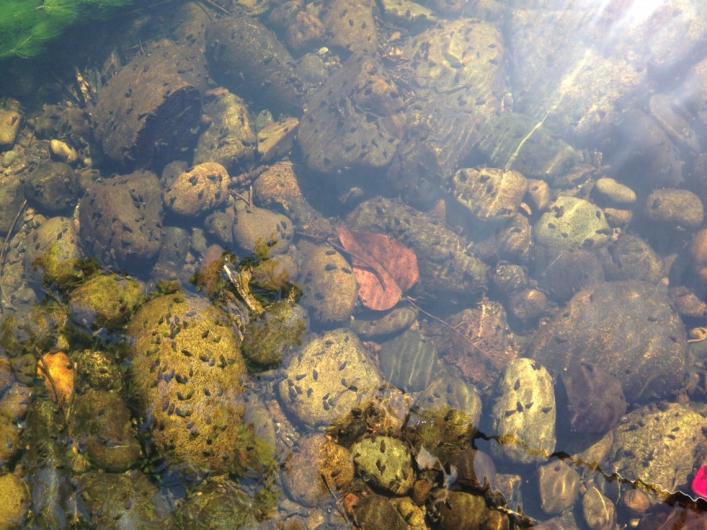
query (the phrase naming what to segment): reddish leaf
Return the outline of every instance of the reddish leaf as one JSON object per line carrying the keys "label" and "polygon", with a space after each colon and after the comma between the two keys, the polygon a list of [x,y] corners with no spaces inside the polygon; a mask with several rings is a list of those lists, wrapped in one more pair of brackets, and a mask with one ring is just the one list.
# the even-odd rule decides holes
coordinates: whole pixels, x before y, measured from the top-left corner
{"label": "reddish leaf", "polygon": [[352,257],[352,263],[356,279],[359,286],[359,297],[364,305],[370,309],[382,311],[394,307],[399,301],[403,291],[412,287],[419,278],[419,270],[416,255],[408,248],[384,234],[365,232],[352,231],[342,226],[338,230],[338,237],[343,247]]}

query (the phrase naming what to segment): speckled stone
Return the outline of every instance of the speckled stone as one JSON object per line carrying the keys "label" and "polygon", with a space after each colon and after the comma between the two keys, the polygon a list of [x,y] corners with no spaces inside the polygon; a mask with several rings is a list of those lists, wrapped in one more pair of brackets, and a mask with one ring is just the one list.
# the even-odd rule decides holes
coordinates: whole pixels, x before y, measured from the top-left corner
{"label": "speckled stone", "polygon": [[500,395],[493,407],[492,414],[493,431],[499,436],[500,445],[494,445],[493,449],[499,454],[515,462],[526,463],[543,460],[554,451],[556,442],[555,427],[556,413],[555,398],[552,378],[546,369],[530,359],[520,358],[511,361],[503,374],[500,384]]}
{"label": "speckled stone", "polygon": [[699,196],[689,190],[673,188],[663,188],[652,192],[647,198],[645,204],[645,213],[648,219],[673,227],[696,228],[704,221],[704,207]]}
{"label": "speckled stone", "polygon": [[611,231],[602,210],[587,200],[568,196],[561,196],[550,205],[548,211],[543,214],[535,225],[535,237],[537,243],[543,246],[552,254],[565,250],[583,248],[587,249],[600,247],[608,242]]}
{"label": "speckled stone", "polygon": [[687,482],[687,477],[694,471],[696,464],[695,459],[700,446],[704,447],[704,433],[703,429],[707,428],[707,417],[683,405],[672,403],[658,408],[644,407],[633,411],[626,415],[615,429],[615,439],[610,458],[612,469],[628,480],[639,480],[669,491],[674,491],[676,487]]}
{"label": "speckled stone", "polygon": [[382,383],[382,379],[357,336],[348,330],[337,329],[315,338],[305,345],[302,351],[291,359],[285,370],[285,378],[278,386],[279,394],[284,406],[301,421],[310,426],[327,425],[343,417],[354,407],[372,398]]}
{"label": "speckled stone", "polygon": [[412,465],[412,456],[407,446],[401,441],[395,438],[384,436],[378,436],[362,440],[354,444],[351,449],[358,472],[368,479],[375,485],[395,495],[404,495],[412,487],[415,477]]}
{"label": "speckled stone", "polygon": [[215,162],[205,162],[195,166],[188,171],[180,174],[164,192],[164,202],[166,207],[176,214],[189,217],[199,216],[223,204],[228,197],[229,176],[227,171],[222,165]]}
{"label": "speckled stone", "polygon": [[516,171],[508,171],[492,168],[465,168],[457,171],[454,175],[452,181],[454,198],[472,214],[477,220],[484,221],[511,219],[515,214],[528,188],[527,181],[523,175]]}

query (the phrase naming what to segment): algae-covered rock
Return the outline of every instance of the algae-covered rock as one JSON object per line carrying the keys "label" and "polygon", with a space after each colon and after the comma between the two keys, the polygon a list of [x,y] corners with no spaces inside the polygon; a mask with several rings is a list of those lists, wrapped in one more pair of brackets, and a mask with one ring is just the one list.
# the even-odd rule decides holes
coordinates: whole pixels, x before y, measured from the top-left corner
{"label": "algae-covered rock", "polygon": [[255,527],[256,521],[252,498],[236,483],[223,476],[215,476],[207,479],[187,495],[183,503],[179,505],[173,516],[174,520],[172,528],[176,530],[224,530]]}
{"label": "algae-covered rock", "polygon": [[215,162],[228,169],[241,162],[253,158],[255,152],[256,142],[254,127],[245,103],[242,99],[224,89],[211,92],[213,99],[204,106],[204,113],[213,120],[209,126],[199,137],[194,155],[194,164],[198,165],[206,162]]}
{"label": "algae-covered rock", "polygon": [[285,378],[278,386],[279,394],[284,406],[293,414],[304,423],[311,426],[330,424],[336,420],[344,417],[353,408],[364,403],[372,398],[383,381],[357,336],[350,331],[337,329],[313,339],[303,347],[302,352],[291,359],[285,370]]}
{"label": "algae-covered rock", "polygon": [[555,300],[559,302],[565,302],[580,290],[604,281],[605,273],[601,261],[595,252],[581,248],[579,249],[563,250],[557,253],[546,263],[538,264],[537,276],[541,287]]}
{"label": "algae-covered rock", "polygon": [[54,284],[61,286],[81,278],[80,262],[82,255],[77,232],[71,219],[64,217],[53,217],[44,222],[29,238],[27,251],[25,255],[25,268],[27,275],[39,282]]}
{"label": "algae-covered rock", "polygon": [[545,326],[538,329],[528,353],[553,372],[560,373],[570,366],[583,362],[601,367],[620,381],[628,402],[644,401],[674,393],[683,383],[686,367],[686,340],[684,328],[679,316],[670,304],[666,289],[651,283],[636,281],[604,282],[579,292],[568,302],[566,309]]}
{"label": "algae-covered rock", "polygon": [[520,205],[528,188],[527,179],[516,171],[505,171],[493,168],[465,168],[457,171],[452,178],[453,194],[455,199],[463,206],[477,219],[481,221],[504,220],[511,219]]}
{"label": "algae-covered rock", "polygon": [[20,527],[23,522],[29,508],[30,500],[30,494],[29,489],[24,481],[18,476],[12,473],[8,473],[0,475],[0,496],[3,500],[0,510],[0,529],[7,530]]}
{"label": "algae-covered rock", "polygon": [[123,374],[120,368],[111,355],[105,352],[96,350],[83,350],[72,354],[72,360],[75,366],[76,376],[76,387],[79,392],[92,388],[96,390],[120,392],[123,388]]}
{"label": "algae-covered rock", "polygon": [[188,217],[195,217],[203,214],[223,204],[228,199],[228,187],[230,178],[227,171],[221,164],[209,161],[197,164],[188,171],[180,174],[169,186],[165,191],[163,197],[166,207],[176,214]]}
{"label": "algae-covered rock", "polygon": [[141,456],[141,446],[137,438],[130,411],[120,395],[114,392],[90,389],[76,396],[72,405],[71,423],[69,429],[73,438],[92,464],[107,471],[114,472],[125,471],[135,465]]}
{"label": "algae-covered rock", "polygon": [[536,242],[547,250],[550,255],[555,255],[563,250],[570,250],[583,248],[588,249],[601,247],[608,242],[611,232],[609,226],[601,209],[584,199],[566,196],[561,196],[550,205],[548,211],[543,214],[534,226]]}
{"label": "algae-covered rock", "polygon": [[282,214],[255,206],[251,207],[240,201],[236,201],[236,218],[233,227],[233,239],[244,251],[251,253],[265,252],[272,253],[282,253],[286,251],[294,234],[294,228],[291,220]]}
{"label": "algae-covered rock", "polygon": [[507,516],[487,507],[484,497],[460,491],[449,491],[444,500],[435,505],[439,516],[439,528],[443,530],[462,530],[474,528],[483,529],[507,529],[509,525]]}
{"label": "algae-covered rock", "polygon": [[704,220],[704,207],[699,196],[689,190],[672,188],[663,188],[652,192],[647,198],[645,204],[645,213],[648,219],[664,224],[670,227],[697,228]]}
{"label": "algae-covered rock", "polygon": [[500,394],[493,407],[492,414],[492,431],[499,436],[499,445],[494,445],[494,451],[515,462],[526,463],[543,460],[554,451],[556,442],[555,428],[556,412],[555,397],[552,378],[546,369],[530,359],[520,358],[511,361],[500,380]]}
{"label": "algae-covered rock", "polygon": [[24,192],[28,200],[49,212],[61,212],[73,206],[77,199],[80,190],[77,175],[69,165],[59,162],[46,161],[42,163],[25,178],[24,187]]}
{"label": "algae-covered rock", "polygon": [[384,528],[387,530],[410,530],[410,527],[393,503],[391,499],[378,495],[372,494],[361,499],[356,505],[354,509],[354,513],[357,522],[363,530],[376,530]]}
{"label": "algae-covered rock", "polygon": [[424,447],[428,450],[436,453],[438,448],[445,446],[463,446],[471,441],[479,425],[482,409],[481,399],[476,389],[458,377],[437,377],[417,398],[411,408],[411,412],[406,425],[406,434],[412,441],[416,448]]}
{"label": "algae-covered rock", "polygon": [[300,274],[304,295],[302,299],[302,305],[309,310],[313,320],[326,324],[330,324],[348,321],[354,309],[358,293],[358,286],[351,266],[341,254],[329,245],[316,245],[303,241],[299,246],[300,254]]}
{"label": "algae-covered rock", "polygon": [[245,357],[251,362],[259,366],[270,366],[279,364],[291,350],[300,345],[308,329],[308,320],[306,311],[300,306],[285,300],[281,300],[269,305],[262,316],[250,320],[244,331],[242,350]]}
{"label": "algae-covered rock", "polygon": [[290,496],[295,500],[307,506],[314,507],[331,499],[331,492],[340,492],[351,483],[354,477],[354,465],[350,451],[321,434],[315,434],[300,440],[298,449],[286,458],[282,475],[283,482]]}
{"label": "algae-covered rock", "polygon": [[424,390],[430,382],[439,372],[441,365],[434,342],[429,339],[417,330],[409,330],[382,344],[379,353],[379,364],[381,373],[385,379],[406,392],[411,392]]}
{"label": "algae-covered rock", "polygon": [[9,462],[18,452],[21,448],[20,437],[21,430],[14,421],[4,416],[0,416],[0,466],[6,466]]}
{"label": "algae-covered rock", "polygon": [[156,175],[147,171],[138,171],[126,176],[119,176],[92,184],[80,203],[80,234],[84,249],[89,256],[95,257],[105,265],[127,268],[136,268],[155,257],[160,247],[162,206],[160,184]]}
{"label": "algae-covered rock", "polygon": [[265,447],[257,443],[241,422],[244,407],[239,397],[242,392],[241,380],[245,373],[245,363],[240,352],[240,342],[228,316],[202,298],[177,293],[157,297],[143,305],[131,319],[126,332],[132,343],[132,379],[135,391],[151,424],[154,443],[170,463],[198,470],[241,473],[250,467],[263,464]]}
{"label": "algae-covered rock", "polygon": [[71,318],[74,322],[89,328],[114,327],[124,322],[142,301],[145,293],[144,285],[136,279],[111,273],[103,273],[91,277],[81,285],[71,292],[68,305]]}
{"label": "algae-covered rock", "polygon": [[37,355],[55,347],[68,321],[68,313],[65,307],[58,303],[52,301],[44,304],[35,305],[21,313],[8,315],[0,325],[0,345],[5,353],[11,356],[17,356],[25,354],[32,354]]}
{"label": "algae-covered rock", "polygon": [[124,528],[132,528],[155,529],[163,528],[166,522],[164,516],[167,510],[167,503],[160,496],[158,487],[149,480],[146,475],[141,472],[135,470],[120,474],[108,473],[91,471],[80,476],[81,497],[85,503],[91,523],[96,527],[108,530],[118,530]]}
{"label": "algae-covered rock", "polygon": [[665,491],[675,491],[678,486],[686,483],[688,477],[697,466],[696,459],[701,447],[704,448],[704,430],[707,426],[707,418],[702,414],[684,405],[678,404],[667,404],[658,408],[648,406],[632,411],[624,417],[614,431],[614,444],[609,458],[612,470],[629,480],[637,480]]}
{"label": "algae-covered rock", "polygon": [[415,479],[414,471],[412,465],[412,456],[407,446],[398,439],[386,436],[378,436],[362,440],[354,444],[351,449],[358,472],[373,483],[372,484],[395,495],[403,495],[410,490]]}
{"label": "algae-covered rock", "polygon": [[420,271],[420,279],[417,288],[423,294],[437,299],[449,295],[466,299],[483,289],[486,283],[487,265],[477,257],[470,242],[450,230],[429,215],[416,210],[402,203],[379,197],[361,203],[347,218],[348,224],[355,229],[385,233],[412,249],[416,254]]}

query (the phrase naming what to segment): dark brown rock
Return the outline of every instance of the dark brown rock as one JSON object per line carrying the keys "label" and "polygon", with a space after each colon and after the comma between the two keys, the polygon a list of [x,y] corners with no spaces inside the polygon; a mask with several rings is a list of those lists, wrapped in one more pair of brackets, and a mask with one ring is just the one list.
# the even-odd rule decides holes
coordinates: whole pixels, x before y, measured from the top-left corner
{"label": "dark brown rock", "polygon": [[162,208],[159,181],[153,173],[146,171],[138,171],[129,175],[117,177],[96,182],[80,202],[80,236],[87,255],[98,259],[103,265],[133,267],[152,259],[160,249]]}
{"label": "dark brown rock", "polygon": [[579,292],[569,302],[565,310],[546,326],[540,328],[530,348],[530,355],[558,374],[581,361],[597,365],[619,379],[628,402],[644,401],[671,394],[683,384],[686,368],[686,334],[679,316],[671,306],[665,289],[650,283],[635,281],[605,282]]}
{"label": "dark brown rock", "polygon": [[627,405],[619,380],[598,366],[580,362],[569,367],[568,371],[562,373],[561,377],[567,396],[570,427],[575,432],[587,434],[597,434],[607,432],[615,426],[626,411]]}
{"label": "dark brown rock", "polygon": [[201,104],[198,91],[193,82],[189,81],[179,66],[181,49],[176,46],[157,47],[148,53],[138,55],[118,72],[99,93],[94,113],[97,137],[107,155],[114,160],[126,166],[154,164],[160,166],[192,147],[196,140],[196,129],[201,111]]}
{"label": "dark brown rock", "polygon": [[240,13],[233,16],[221,18],[208,27],[206,33],[207,55],[210,71],[215,79],[226,86],[235,93],[245,97],[256,97],[279,110],[297,113],[300,109],[305,85],[300,78],[293,58],[274,33],[254,18]]}

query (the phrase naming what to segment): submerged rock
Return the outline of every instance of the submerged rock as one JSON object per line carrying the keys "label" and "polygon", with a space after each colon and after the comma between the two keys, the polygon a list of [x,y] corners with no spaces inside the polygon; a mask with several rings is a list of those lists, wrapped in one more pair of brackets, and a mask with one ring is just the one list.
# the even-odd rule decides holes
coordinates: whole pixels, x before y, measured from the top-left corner
{"label": "submerged rock", "polygon": [[109,273],[96,275],[90,278],[71,293],[69,299],[69,310],[72,320],[81,325],[94,329],[102,327],[114,327],[124,322],[142,301],[144,296],[144,287],[142,283],[132,278],[120,276],[116,274]]}
{"label": "submerged rock", "polygon": [[382,344],[379,354],[379,363],[382,375],[390,382],[406,392],[411,392],[424,390],[435,375],[439,372],[441,365],[434,342],[427,338],[418,331],[414,330],[408,330],[402,334]]}
{"label": "submerged rock", "polygon": [[52,284],[63,287],[80,279],[82,275],[80,267],[80,261],[83,255],[79,242],[79,238],[74,224],[71,219],[64,217],[54,217],[47,220],[32,233],[28,241],[28,245],[25,255],[25,270],[28,276],[38,283]]}
{"label": "submerged rock", "polygon": [[704,430],[707,426],[707,417],[694,410],[681,404],[667,404],[658,408],[649,406],[640,408],[627,414],[614,431],[614,444],[609,458],[612,470],[629,480],[639,480],[660,490],[672,492],[685,483],[695,468],[699,449],[704,447]]}
{"label": "submerged rock", "polygon": [[558,460],[538,467],[538,489],[542,508],[545,513],[552,514],[560,513],[571,508],[574,504],[579,492],[580,481],[580,477],[576,470],[562,460]]}
{"label": "submerged rock", "polygon": [[52,213],[64,211],[72,207],[78,198],[80,189],[77,176],[73,169],[66,163],[46,161],[29,173],[24,182],[24,192],[29,201],[37,205],[42,209]]}
{"label": "submerged rock", "polygon": [[482,290],[486,285],[488,266],[476,256],[470,243],[431,217],[402,203],[383,198],[376,198],[361,203],[347,218],[348,224],[355,229],[385,233],[412,249],[416,254],[420,271],[420,279],[417,287],[424,295],[437,299],[449,295],[466,299]]}
{"label": "submerged rock", "polygon": [[412,487],[415,477],[412,465],[412,457],[409,450],[403,442],[395,438],[384,436],[376,436],[376,437],[363,440],[354,444],[351,449],[358,472],[371,481],[374,485],[395,495],[403,495]]}
{"label": "submerged rock", "polygon": [[204,299],[179,293],[154,298],[141,307],[128,323],[127,333],[132,345],[132,382],[151,426],[154,443],[168,462],[188,469],[243,473],[250,468],[265,465],[269,449],[253,439],[253,435],[242,423],[244,406],[240,398],[246,367],[240,352],[240,342],[227,315]]}
{"label": "submerged rock", "polygon": [[286,408],[304,423],[310,426],[327,425],[338,419],[343,419],[353,408],[371,400],[382,383],[382,379],[357,336],[350,331],[338,329],[315,338],[305,345],[300,354],[292,358],[285,370],[286,377],[278,386],[280,398]]}
{"label": "submerged rock", "polygon": [[647,198],[645,204],[645,213],[648,219],[664,224],[670,227],[695,228],[702,224],[704,217],[704,208],[699,196],[689,190],[672,188],[664,188],[652,192]]}
{"label": "submerged rock", "polygon": [[492,416],[493,431],[499,436],[499,445],[492,446],[496,452],[515,462],[528,463],[545,460],[555,449],[556,439],[555,429],[556,407],[552,378],[546,369],[530,359],[520,358],[512,361],[506,369],[500,382],[500,394],[493,407]]}
{"label": "submerged rock", "polygon": [[402,99],[395,84],[383,66],[372,57],[354,55],[316,91],[308,98],[298,132],[298,140],[308,167],[316,171],[333,175],[335,171],[351,167],[370,169],[385,167],[392,160],[399,142],[404,123]]}
{"label": "submerged rock", "polygon": [[176,214],[188,217],[195,217],[206,213],[223,204],[228,198],[228,188],[230,178],[227,171],[221,164],[209,161],[197,164],[188,171],[180,174],[167,188],[164,193],[164,202],[166,207]]}
{"label": "submerged rock", "polygon": [[306,506],[315,507],[331,499],[332,492],[340,492],[351,483],[354,477],[354,466],[351,452],[342,446],[337,444],[322,434],[315,434],[300,440],[298,449],[286,458],[282,475],[283,482],[288,492],[292,498]]}
{"label": "submerged rock", "polygon": [[310,312],[314,320],[327,325],[348,321],[355,307],[358,291],[358,286],[351,266],[338,251],[328,245],[315,245],[303,241],[300,245],[300,274],[304,295],[301,302]]}
{"label": "submerged rock", "polygon": [[24,481],[17,475],[12,473],[0,474],[0,496],[3,500],[2,507],[0,507],[0,529],[7,530],[21,526],[29,509],[30,493],[28,488]]}
{"label": "submerged rock", "polygon": [[159,489],[142,472],[134,470],[123,474],[116,474],[91,471],[80,476],[79,481],[81,489],[81,496],[85,504],[92,524],[96,526],[108,530],[118,530],[124,528],[134,528],[155,529],[164,528],[167,509],[166,500],[160,498]]}
{"label": "submerged rock", "polygon": [[549,324],[539,329],[530,348],[530,355],[558,374],[571,366],[584,362],[601,367],[620,381],[628,402],[645,401],[672,394],[683,384],[686,367],[686,340],[684,328],[679,316],[671,306],[665,289],[650,283],[636,281],[603,282],[577,293],[569,302],[565,310],[554,318]]}
{"label": "submerged rock", "polygon": [[254,158],[256,146],[256,137],[253,124],[244,101],[240,98],[224,89],[212,92],[213,100],[207,103],[204,108],[204,113],[213,120],[209,126],[199,137],[194,155],[194,164],[198,165],[206,162],[215,162],[229,169],[241,162]]}
{"label": "submerged rock", "polygon": [[206,479],[189,493],[183,503],[178,506],[174,513],[174,523],[172,527],[176,530],[225,530],[239,528],[252,528],[257,524],[253,499],[236,483],[230,480],[225,476],[215,476]]}
{"label": "submerged rock", "polygon": [[308,320],[306,311],[300,306],[285,300],[281,300],[268,306],[264,314],[259,318],[250,320],[244,331],[244,337],[242,347],[243,353],[249,361],[259,366],[271,366],[280,364],[289,352],[300,345],[308,329]]}
{"label": "submerged rock", "polygon": [[156,175],[147,171],[138,171],[126,176],[114,177],[94,183],[80,202],[80,235],[84,249],[89,256],[96,257],[103,265],[134,268],[155,257],[160,247],[161,232],[162,202],[160,196],[160,185]]}
{"label": "submerged rock", "polygon": [[274,33],[255,18],[239,13],[234,16],[221,18],[208,25],[206,33],[206,51],[210,72],[215,79],[237,94],[255,98],[278,109],[296,114],[300,109],[305,86],[299,75],[293,58]]}

